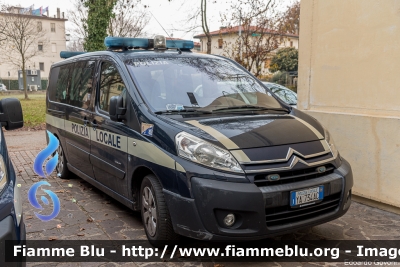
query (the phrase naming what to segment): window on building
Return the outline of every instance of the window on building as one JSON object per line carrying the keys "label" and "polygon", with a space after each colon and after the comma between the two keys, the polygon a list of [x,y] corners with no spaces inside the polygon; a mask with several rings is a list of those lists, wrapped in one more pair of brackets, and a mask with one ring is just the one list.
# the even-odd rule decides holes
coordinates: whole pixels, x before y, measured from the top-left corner
{"label": "window on building", "polygon": [[42,23],[43,22],[39,21],[37,23],[37,30],[38,32],[42,31]]}
{"label": "window on building", "polygon": [[57,52],[56,49],[56,43],[52,43],[51,45],[51,49],[53,53]]}
{"label": "window on building", "polygon": [[112,96],[117,96],[126,91],[124,83],[117,69],[113,64],[108,62],[102,63],[100,82],[99,102],[98,104],[100,109],[108,113],[109,111],[109,106],[110,100]]}
{"label": "window on building", "polygon": [[56,30],[55,23],[52,23],[50,24],[51,28],[51,32],[56,32]]}
{"label": "window on building", "polygon": [[39,51],[43,51],[43,44],[44,43],[40,42],[38,44],[38,49]]}
{"label": "window on building", "polygon": [[290,41],[290,47],[293,47],[293,41]]}
{"label": "window on building", "polygon": [[221,49],[223,48],[223,39],[218,39],[218,48]]}
{"label": "window on building", "polygon": [[39,62],[39,67],[40,71],[44,71],[44,63],[43,62]]}

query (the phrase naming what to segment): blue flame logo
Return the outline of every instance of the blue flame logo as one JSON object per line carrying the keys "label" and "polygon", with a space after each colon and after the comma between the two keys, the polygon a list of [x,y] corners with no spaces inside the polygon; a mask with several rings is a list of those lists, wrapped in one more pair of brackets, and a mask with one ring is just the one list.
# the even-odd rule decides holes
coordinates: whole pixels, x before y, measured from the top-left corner
{"label": "blue flame logo", "polygon": [[[45,165],[45,173],[43,169],[43,166],[47,158],[51,156],[57,149],[59,145],[58,139],[51,133],[48,130],[47,132],[49,139],[49,143],[46,148],[39,152],[34,162],[34,170],[40,177],[45,178],[49,176],[53,172],[56,167],[58,160],[58,153],[56,152],[53,157],[48,160]],[[59,214],[60,210],[60,203],[59,199],[55,193],[50,190],[43,189],[43,191],[49,195],[53,203],[53,212],[49,215],[44,215],[34,212],[37,218],[43,221],[48,221],[53,219]],[[52,186],[46,181],[41,181],[36,183],[29,189],[28,194],[28,199],[32,206],[39,210],[43,210],[43,207],[38,202],[36,197],[38,188],[43,185]],[[45,205],[49,205],[49,201],[47,197],[41,195],[41,200]]]}
{"label": "blue flame logo", "polygon": [[[53,212],[49,215],[43,215],[36,212],[34,212],[37,218],[38,218],[43,221],[47,221],[51,220],[57,216],[59,214],[60,210],[60,203],[59,199],[55,193],[50,190],[43,189],[43,191],[49,195],[53,203]],[[46,181],[40,181],[32,186],[29,190],[28,193],[28,198],[32,206],[36,208],[36,209],[43,210],[43,208],[38,202],[36,198],[37,191],[40,186],[45,185],[52,186]],[[41,196],[41,200],[45,205],[49,205],[49,201],[45,196]]]}
{"label": "blue flame logo", "polygon": [[38,154],[35,160],[34,165],[34,169],[35,173],[44,178],[52,173],[56,167],[58,160],[58,153],[56,152],[53,158],[49,159],[46,164],[45,168],[46,172],[46,175],[43,171],[43,165],[46,159],[58,149],[59,143],[58,139],[51,133],[48,130],[47,132],[49,139],[49,143],[47,147],[40,152]]}

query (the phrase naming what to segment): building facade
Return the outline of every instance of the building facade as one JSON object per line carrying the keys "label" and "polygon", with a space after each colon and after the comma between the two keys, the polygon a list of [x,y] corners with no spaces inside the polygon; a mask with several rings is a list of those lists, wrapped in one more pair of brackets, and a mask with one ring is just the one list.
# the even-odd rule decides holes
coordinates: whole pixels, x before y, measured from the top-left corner
{"label": "building facade", "polygon": [[[41,39],[45,40],[32,45],[31,49],[36,49],[44,51],[38,55],[32,58],[26,65],[26,70],[40,70],[42,79],[48,79],[49,70],[52,64],[61,60],[60,55],[60,51],[66,50],[66,37],[65,22],[68,20],[64,18],[64,13],[60,13],[60,9],[57,9],[57,15],[50,17],[44,15],[40,16],[37,16],[26,14],[20,16],[28,16],[31,21],[37,28],[42,30],[46,35]],[[2,61],[4,62],[0,62],[0,79],[6,79],[17,80],[19,68],[12,64]],[[12,8],[10,13],[0,13],[0,18],[3,16],[13,16],[14,14],[18,14],[20,8]],[[0,47],[0,53],[4,53]]]}
{"label": "building facade", "polygon": [[298,108],[317,118],[331,133],[342,156],[348,160],[353,168],[354,182],[353,193],[360,200],[379,207],[400,211],[400,200],[399,196],[400,182],[398,171],[400,156],[399,150],[400,146],[400,81],[398,73],[400,66],[400,15],[399,17],[400,1],[348,0],[301,0],[300,31],[301,40],[299,54]]}
{"label": "building facade", "polygon": [[[220,30],[210,32],[211,38],[211,54],[220,55],[225,55],[224,47],[227,45],[235,44],[239,36],[239,25],[231,28],[227,28],[221,27]],[[289,47],[293,47],[298,49],[299,43],[299,36],[294,34],[284,34],[279,37],[280,42],[278,47],[275,52],[282,48]],[[192,38],[199,39],[200,47],[200,53],[207,53],[207,38],[205,34],[198,34]],[[269,65],[269,61],[264,63],[263,68],[266,69],[262,71],[265,73],[269,73],[268,69]]]}

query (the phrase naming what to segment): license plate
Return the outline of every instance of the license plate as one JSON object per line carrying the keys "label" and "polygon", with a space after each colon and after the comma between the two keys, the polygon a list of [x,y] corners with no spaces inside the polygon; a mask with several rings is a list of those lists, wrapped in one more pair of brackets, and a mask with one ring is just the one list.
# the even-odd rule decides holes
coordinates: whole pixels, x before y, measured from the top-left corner
{"label": "license plate", "polygon": [[320,186],[306,189],[297,191],[291,191],[290,194],[290,206],[293,207],[302,207],[310,205],[315,204],[322,201],[324,196],[324,186],[322,185]]}

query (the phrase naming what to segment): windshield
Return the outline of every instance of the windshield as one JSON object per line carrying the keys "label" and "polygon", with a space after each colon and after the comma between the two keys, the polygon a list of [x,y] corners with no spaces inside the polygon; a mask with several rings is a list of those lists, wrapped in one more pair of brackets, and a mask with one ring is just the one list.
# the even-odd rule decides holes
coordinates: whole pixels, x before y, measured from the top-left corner
{"label": "windshield", "polygon": [[233,110],[237,107],[243,110],[243,108],[256,109],[281,109],[283,108],[275,98],[267,94],[265,90],[258,82],[245,72],[227,60],[221,59],[210,59],[190,57],[170,58],[148,58],[137,58],[131,59],[125,62],[146,102],[156,111],[192,110],[212,112],[218,110]]}
{"label": "windshield", "polygon": [[287,103],[291,105],[296,105],[297,103],[297,97],[296,93],[295,93],[289,89],[287,89],[276,87],[271,88],[271,90],[274,93],[281,99]]}

